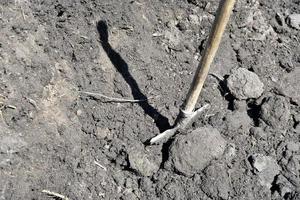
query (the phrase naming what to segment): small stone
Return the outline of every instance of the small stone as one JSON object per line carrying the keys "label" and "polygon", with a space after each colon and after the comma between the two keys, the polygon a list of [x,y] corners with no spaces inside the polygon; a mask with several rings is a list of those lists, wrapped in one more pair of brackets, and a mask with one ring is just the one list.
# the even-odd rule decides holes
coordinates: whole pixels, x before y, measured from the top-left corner
{"label": "small stone", "polygon": [[286,147],[288,151],[295,152],[299,151],[300,147],[300,143],[296,143],[296,142],[291,141],[289,142],[288,142]]}
{"label": "small stone", "polygon": [[298,122],[299,124],[300,120],[300,113],[296,114],[294,114],[294,118],[295,122]]}
{"label": "small stone", "polygon": [[168,26],[166,27],[172,28],[174,27],[179,23],[175,20],[171,20],[169,21],[168,21],[166,25]]}
{"label": "small stone", "polygon": [[228,113],[225,118],[226,120],[226,124],[229,130],[234,130],[232,131],[241,130],[239,131],[244,132],[248,131],[251,125],[252,121],[248,114],[247,114],[246,110],[236,110],[232,112],[230,112]]}
{"label": "small stone", "polygon": [[254,169],[255,168],[257,170],[261,185],[271,188],[274,177],[280,172],[280,168],[276,161],[271,157],[258,154],[256,155],[251,156],[251,163]]}
{"label": "small stone", "polygon": [[266,98],[261,107],[260,116],[263,121],[268,125],[275,129],[285,130],[287,126],[289,118],[290,118],[290,107],[289,103],[284,97],[277,95],[273,96],[271,96]]}
{"label": "small stone", "polygon": [[228,144],[224,152],[224,157],[228,160],[230,160],[236,156],[236,148],[235,144],[231,143],[232,144]]}
{"label": "small stone", "polygon": [[199,17],[196,15],[189,15],[189,18],[188,16],[190,23],[191,21],[191,24],[199,25],[200,23]]}
{"label": "small stone", "polygon": [[130,178],[126,178],[125,183],[125,187],[128,188],[132,188],[137,187],[137,185],[134,181],[134,180]]}
{"label": "small stone", "polygon": [[275,185],[278,189],[279,194],[283,197],[288,193],[292,192],[294,188],[292,184],[282,175],[281,174],[279,175],[278,176],[276,180]]}
{"label": "small stone", "polygon": [[159,170],[159,166],[154,160],[154,159],[149,156],[142,147],[138,146],[135,147],[129,150],[128,154],[128,158],[129,162],[131,168],[141,175],[144,176],[151,176]]}
{"label": "small stone", "polygon": [[226,147],[226,141],[221,135],[217,129],[207,126],[209,127],[202,127],[193,131],[187,135],[182,135],[177,137],[175,141],[171,147],[170,156],[170,160],[176,170],[186,175],[191,176],[196,173],[204,169],[209,163],[213,159],[219,158],[223,153]]}
{"label": "small stone", "polygon": [[260,127],[251,127],[249,131],[250,131],[250,134],[254,136],[256,140],[262,139],[266,140],[267,139],[267,135],[264,130]]}
{"label": "small stone", "polygon": [[187,26],[185,22],[179,22],[177,25],[178,29],[181,31],[186,31],[187,30]]}
{"label": "small stone", "polygon": [[81,116],[82,114],[82,110],[78,109],[80,110],[77,110],[76,114],[78,115],[76,116]]}
{"label": "small stone", "polygon": [[284,19],[284,18],[280,13],[276,13],[276,14],[275,18],[279,25],[282,26],[285,24]]}
{"label": "small stone", "polygon": [[247,105],[246,101],[242,101],[236,100],[235,99],[234,103],[233,107],[234,105],[234,110],[238,110],[242,111],[243,110],[247,110]]}
{"label": "small stone", "polygon": [[255,73],[248,70],[244,68],[238,68],[233,70],[232,69],[232,73],[227,80],[227,85],[232,95],[238,99],[242,100],[244,99],[253,98],[257,98],[261,96],[264,90],[264,85],[260,80],[258,76]]}
{"label": "small stone", "polygon": [[109,136],[110,135],[110,131],[107,127],[103,128],[101,127],[97,127],[95,133],[95,134],[98,139],[103,139]]}
{"label": "small stone", "polygon": [[212,165],[207,167],[204,171],[204,179],[202,183],[201,188],[208,196],[213,198],[214,199],[228,199],[230,191],[230,179],[227,172],[225,171],[226,167],[224,165],[220,164],[215,164],[217,165]]}
{"label": "small stone", "polygon": [[123,196],[119,199],[124,200],[129,200],[127,199],[134,200],[138,200],[139,198],[131,191],[133,190],[128,189],[126,191],[125,189]]}
{"label": "small stone", "polygon": [[150,191],[152,187],[152,181],[147,177],[143,177],[140,182],[139,186],[142,190],[147,191],[145,190]]}
{"label": "small stone", "polygon": [[295,102],[299,105],[300,105],[300,90],[298,84],[299,86],[300,80],[300,67],[297,67],[290,73],[285,74],[280,82],[280,87],[282,88],[282,92],[287,96],[291,98]]}
{"label": "small stone", "polygon": [[294,129],[296,133],[300,134],[300,123],[296,125],[295,129]]}
{"label": "small stone", "polygon": [[293,14],[289,15],[287,19],[287,23],[292,27],[296,29],[300,29],[300,14]]}
{"label": "small stone", "polygon": [[237,18],[238,16],[237,24],[239,28],[247,27],[251,27],[253,23],[254,19],[254,13],[251,11],[249,11],[249,7],[248,9],[241,9],[239,13],[238,11],[238,14]]}

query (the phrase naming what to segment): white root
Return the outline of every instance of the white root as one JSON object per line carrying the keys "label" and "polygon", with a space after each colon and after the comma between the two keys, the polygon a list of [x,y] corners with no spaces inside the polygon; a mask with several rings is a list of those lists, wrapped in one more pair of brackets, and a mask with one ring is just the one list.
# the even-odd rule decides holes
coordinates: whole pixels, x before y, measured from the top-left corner
{"label": "white root", "polygon": [[50,196],[51,196],[62,199],[63,200],[71,200],[69,198],[65,196],[58,193],[47,190],[42,190],[42,193],[44,193]]}
{"label": "white root", "polygon": [[107,99],[109,102],[113,102],[126,103],[136,103],[140,102],[147,101],[147,99],[135,100],[137,99],[127,99],[119,98],[111,97],[104,95],[100,93],[96,93],[90,92],[81,91],[79,92],[87,95],[92,96],[97,98],[98,97]]}
{"label": "white root", "polygon": [[103,169],[105,171],[107,171],[107,168],[99,163],[100,162],[94,161],[94,165],[95,164],[99,167]]}

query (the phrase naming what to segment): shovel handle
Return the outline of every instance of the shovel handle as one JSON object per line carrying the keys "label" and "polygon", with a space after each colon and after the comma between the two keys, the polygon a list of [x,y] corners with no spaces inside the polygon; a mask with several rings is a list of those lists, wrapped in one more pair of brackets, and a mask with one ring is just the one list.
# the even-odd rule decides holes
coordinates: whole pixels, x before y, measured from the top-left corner
{"label": "shovel handle", "polygon": [[183,113],[191,113],[194,109],[201,91],[210,68],[212,62],[218,49],[223,34],[226,26],[229,20],[235,1],[236,0],[221,0],[218,8],[212,29],[203,55],[196,71],[194,78],[182,109]]}

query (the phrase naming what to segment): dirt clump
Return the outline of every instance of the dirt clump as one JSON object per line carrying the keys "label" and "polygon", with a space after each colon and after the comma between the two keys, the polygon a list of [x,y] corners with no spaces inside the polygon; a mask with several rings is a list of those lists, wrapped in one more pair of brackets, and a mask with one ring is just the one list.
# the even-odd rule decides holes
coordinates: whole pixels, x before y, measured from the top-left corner
{"label": "dirt clump", "polygon": [[243,99],[253,98],[257,98],[261,96],[264,90],[264,85],[256,74],[244,68],[238,68],[233,70],[232,69],[232,73],[227,80],[227,86],[229,89],[232,95],[238,99],[242,100]]}
{"label": "dirt clump", "polygon": [[268,156],[260,155],[259,154],[251,156],[251,160],[253,168],[257,171],[258,176],[260,180],[261,185],[271,188],[272,184],[273,180],[274,182],[274,177],[281,171],[280,167],[277,163],[272,157]]}
{"label": "dirt clump", "polygon": [[260,115],[262,120],[268,125],[274,129],[276,129],[285,130],[287,125],[290,118],[290,107],[288,102],[286,98],[285,97],[276,95],[277,96],[271,96],[266,98],[261,107]]}
{"label": "dirt clump", "polygon": [[129,150],[128,155],[128,159],[130,168],[134,170],[139,174],[143,176],[151,176],[159,170],[159,165],[153,156],[151,158],[151,154],[149,152],[147,153],[141,146],[137,145],[136,145]]}
{"label": "dirt clump", "polygon": [[[161,0],[157,1],[135,0],[100,0],[94,1],[76,0],[70,1],[2,0],[0,4],[0,200],[50,199],[42,190],[56,192],[73,200],[147,199],[161,200],[178,199],[204,200],[215,199],[245,199],[298,200],[300,184],[300,141],[299,75],[300,69],[299,45],[300,37],[298,18],[300,1],[283,0],[279,1],[238,0],[236,4],[218,51],[200,96],[197,107],[208,103],[212,106],[186,130],[179,133],[168,143],[148,146],[147,141],[173,124],[190,86],[195,71],[203,53],[215,15],[219,0]],[[267,168],[258,171],[248,157],[259,155],[255,165],[259,170],[259,159],[266,163]],[[109,98],[96,98],[82,92],[98,93]],[[110,101],[115,98],[139,101],[134,103]]]}
{"label": "dirt clump", "polygon": [[175,141],[171,148],[170,153],[170,160],[174,166],[176,170],[188,176],[190,176],[204,169],[208,165],[211,160],[221,157],[225,149],[226,145],[226,141],[220,134],[218,130],[211,127],[203,127],[197,129],[186,135],[179,136]]}
{"label": "dirt clump", "polygon": [[201,188],[210,198],[217,199],[217,198],[224,199],[228,199],[231,188],[229,179],[229,175],[224,165],[220,163],[216,163],[207,167],[204,171],[204,175],[202,185],[201,183]]}

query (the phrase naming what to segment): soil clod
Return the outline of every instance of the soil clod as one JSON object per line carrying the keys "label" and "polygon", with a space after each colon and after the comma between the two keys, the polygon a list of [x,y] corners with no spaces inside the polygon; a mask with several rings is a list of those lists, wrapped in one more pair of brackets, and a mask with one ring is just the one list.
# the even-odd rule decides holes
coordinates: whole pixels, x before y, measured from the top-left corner
{"label": "soil clod", "polygon": [[214,164],[216,165],[211,165],[207,167],[204,171],[204,179],[201,185],[201,189],[210,197],[214,199],[228,199],[230,191],[230,185],[229,176],[226,170],[226,166],[225,166],[221,164]]}
{"label": "soil clod", "polygon": [[294,28],[296,29],[300,29],[300,14],[293,14],[289,15],[287,20],[289,25]]}
{"label": "soil clod", "polygon": [[204,169],[209,163],[213,159],[219,158],[223,153],[225,149],[227,142],[221,135],[217,129],[210,127],[203,127],[197,129],[186,135],[178,136],[173,144],[172,143],[170,154],[170,160],[177,171],[178,171],[188,176],[190,176]]}
{"label": "soil clod", "polygon": [[255,155],[251,156],[251,163],[252,165],[259,177],[261,185],[271,188],[274,177],[280,172],[280,168],[276,161],[276,160],[269,156],[265,156],[260,154]]}
{"label": "soil clod", "polygon": [[130,166],[130,168],[131,168],[137,172],[139,174],[143,176],[151,176],[156,172],[159,170],[159,166],[153,158],[151,158],[150,154],[149,156],[146,152],[142,147],[134,147],[128,151],[128,158]]}
{"label": "soil clod", "polygon": [[238,99],[243,100],[241,99],[257,98],[261,96],[264,90],[264,85],[256,74],[244,68],[239,68],[232,70],[232,73],[227,80],[227,86],[229,89],[232,95]]}
{"label": "soil clod", "polygon": [[276,95],[278,96],[273,96],[267,97],[261,107],[261,110],[260,115],[262,120],[268,125],[274,129],[276,129],[285,130],[288,123],[288,121],[290,117],[290,107],[289,103],[286,99],[285,97]]}

